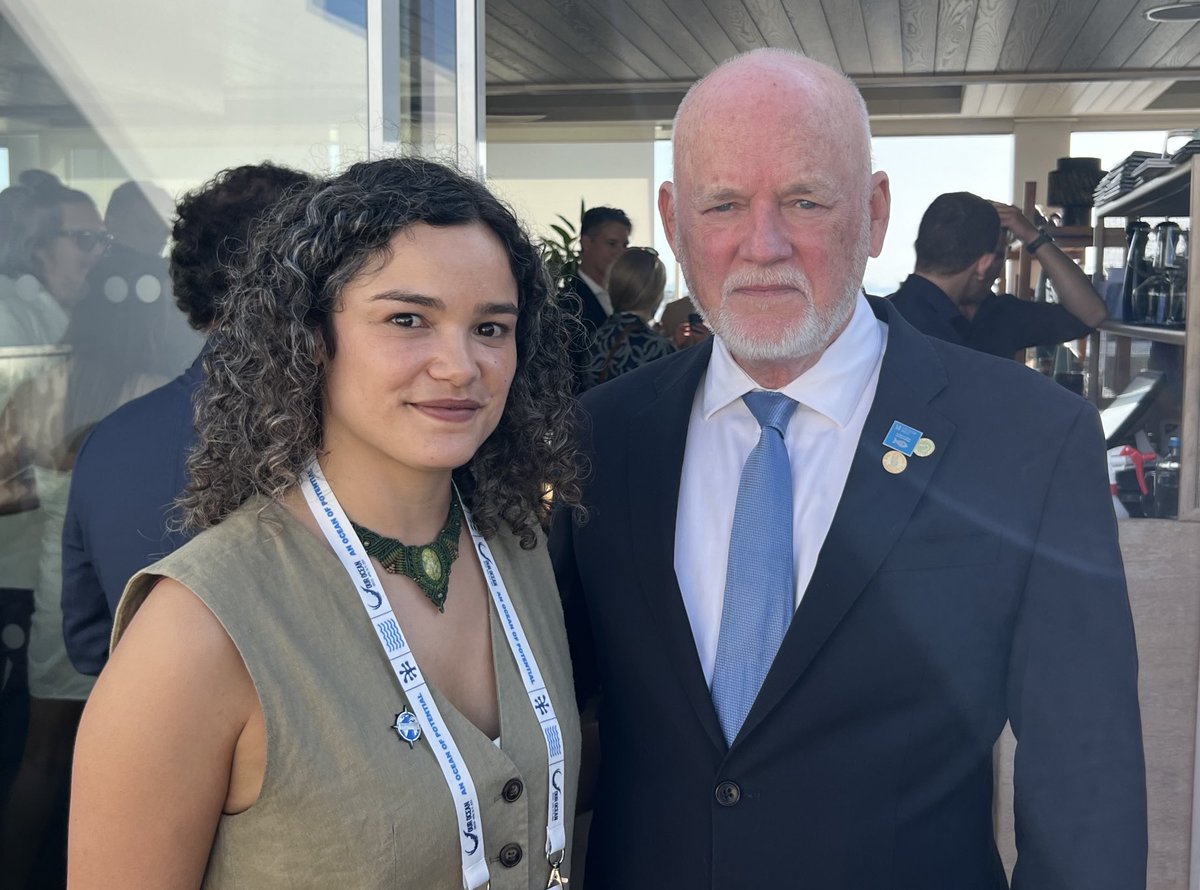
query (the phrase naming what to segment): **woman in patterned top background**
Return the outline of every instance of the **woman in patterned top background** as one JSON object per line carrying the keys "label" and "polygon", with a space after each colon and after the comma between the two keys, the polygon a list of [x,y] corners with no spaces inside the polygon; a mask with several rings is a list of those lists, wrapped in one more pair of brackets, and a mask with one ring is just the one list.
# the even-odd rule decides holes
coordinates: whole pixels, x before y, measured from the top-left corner
{"label": "woman in patterned top background", "polygon": [[650,361],[675,352],[677,348],[669,339],[653,330],[649,323],[663,299],[667,270],[651,248],[628,248],[611,267],[608,289],[614,313],[597,329],[581,371],[581,390],[585,390],[625,373]]}

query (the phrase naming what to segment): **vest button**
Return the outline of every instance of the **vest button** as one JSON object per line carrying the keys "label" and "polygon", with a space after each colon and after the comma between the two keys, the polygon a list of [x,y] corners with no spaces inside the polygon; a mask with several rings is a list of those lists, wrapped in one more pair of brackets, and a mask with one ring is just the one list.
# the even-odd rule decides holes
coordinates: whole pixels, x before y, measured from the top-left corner
{"label": "vest button", "polygon": [[499,858],[502,865],[507,868],[515,867],[523,858],[523,851],[520,845],[515,843],[509,843],[502,847],[499,854]]}
{"label": "vest button", "polygon": [[519,778],[514,778],[506,782],[502,791],[502,797],[507,802],[512,803],[518,800],[521,796],[523,792],[523,784]]}
{"label": "vest button", "polygon": [[715,787],[715,796],[717,801],[721,806],[728,807],[733,807],[739,803],[741,795],[741,789],[737,784],[731,781],[722,781]]}

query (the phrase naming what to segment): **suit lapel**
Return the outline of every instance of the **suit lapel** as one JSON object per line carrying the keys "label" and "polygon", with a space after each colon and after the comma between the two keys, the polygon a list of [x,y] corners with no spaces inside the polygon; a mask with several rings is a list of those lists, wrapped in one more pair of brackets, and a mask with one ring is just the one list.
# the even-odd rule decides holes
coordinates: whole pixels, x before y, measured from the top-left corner
{"label": "suit lapel", "polygon": [[[756,728],[798,680],[863,591],[906,526],[954,433],[954,426],[929,403],[947,383],[944,369],[928,340],[908,325],[886,301],[872,301],[872,308],[888,325],[888,340],[876,392],[833,522],[824,542],[815,571],[771,669],[739,735],[739,739]],[[909,457],[905,471],[895,475],[884,470],[881,459],[889,449],[882,444],[894,420],[919,429],[937,448],[930,457]]]}
{"label": "suit lapel", "polygon": [[[630,513],[628,519],[634,543],[634,563],[645,599],[656,624],[652,633],[663,641],[678,679],[701,724],[718,750],[725,750],[725,742],[717,720],[674,569],[675,531],[680,481],[687,431],[695,393],[710,358],[712,341],[691,349],[655,381],[655,397],[634,417],[631,428],[638,431],[638,437],[629,437],[627,457]],[[655,443],[653,448],[646,448],[645,442]]]}

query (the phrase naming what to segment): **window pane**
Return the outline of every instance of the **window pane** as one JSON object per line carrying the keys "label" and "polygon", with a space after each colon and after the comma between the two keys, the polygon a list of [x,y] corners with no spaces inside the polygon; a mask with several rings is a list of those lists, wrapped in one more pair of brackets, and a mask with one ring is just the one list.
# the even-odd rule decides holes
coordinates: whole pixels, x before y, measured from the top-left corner
{"label": "window pane", "polygon": [[877,137],[872,140],[875,169],[888,172],[891,190],[891,217],[882,254],[868,262],[864,284],[866,292],[882,296],[892,293],[915,267],[914,245],[920,220],[929,204],[944,192],[967,191],[988,199],[1011,201],[1013,193],[1013,139],[1011,135],[991,135],[971,136],[950,136],[896,137]]}
{"label": "window pane", "polygon": [[[1099,157],[1101,167],[1107,171],[1118,165],[1135,151],[1141,151],[1158,153],[1163,150],[1166,131],[1162,130],[1152,131],[1115,131],[1075,132],[1071,133],[1070,152],[1072,157]],[[1180,139],[1172,145],[1172,150],[1180,147],[1185,140]]]}
{"label": "window pane", "polygon": [[[53,704],[60,716],[89,695],[91,679],[75,672],[65,653],[61,611],[61,542],[67,495],[78,450],[94,424],[122,404],[174,379],[194,361],[203,341],[174,302],[165,260],[169,222],[176,199],[225,168],[268,160],[315,174],[333,171],[368,154],[366,0],[163,3],[151,0],[99,3],[82,0],[9,0],[0,6],[0,239],[0,631],[0,743],[0,802],[4,799],[24,744],[24,711],[13,709],[27,680],[34,710]],[[23,872],[33,872],[29,885],[61,886],[63,837],[55,832],[54,806],[65,789],[75,713],[31,739],[31,758],[50,757],[49,769],[23,771],[11,818],[24,832],[16,845],[0,852],[0,884],[24,886]],[[132,181],[125,204],[112,200],[120,185]],[[163,442],[179,442],[165,430]]]}

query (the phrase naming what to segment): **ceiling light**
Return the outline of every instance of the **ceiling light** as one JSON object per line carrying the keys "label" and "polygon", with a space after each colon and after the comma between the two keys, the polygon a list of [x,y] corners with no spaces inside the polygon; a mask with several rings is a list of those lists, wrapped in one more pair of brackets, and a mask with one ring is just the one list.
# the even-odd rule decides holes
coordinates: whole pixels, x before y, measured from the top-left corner
{"label": "ceiling light", "polygon": [[1144,12],[1145,17],[1152,22],[1195,22],[1200,21],[1200,0],[1181,0],[1181,2],[1173,3],[1155,7]]}

